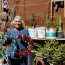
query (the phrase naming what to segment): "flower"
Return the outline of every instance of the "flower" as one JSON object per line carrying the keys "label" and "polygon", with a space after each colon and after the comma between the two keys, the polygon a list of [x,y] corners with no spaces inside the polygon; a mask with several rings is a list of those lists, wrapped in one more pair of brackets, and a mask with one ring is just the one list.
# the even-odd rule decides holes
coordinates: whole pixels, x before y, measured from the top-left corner
{"label": "flower", "polygon": [[33,47],[33,40],[28,36],[22,35],[18,35],[17,37],[22,40],[24,41],[24,43],[28,45],[26,50],[19,52],[19,55],[23,55],[24,56],[30,53],[31,53],[34,48]]}

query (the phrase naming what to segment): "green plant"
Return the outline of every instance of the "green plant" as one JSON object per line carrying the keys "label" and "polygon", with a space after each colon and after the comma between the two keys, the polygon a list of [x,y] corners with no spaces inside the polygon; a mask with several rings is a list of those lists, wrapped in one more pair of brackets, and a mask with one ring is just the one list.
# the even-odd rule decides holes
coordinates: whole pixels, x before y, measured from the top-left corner
{"label": "green plant", "polygon": [[33,65],[36,65],[36,63],[35,63],[37,59],[38,59],[42,58],[43,60],[43,48],[40,44],[36,43],[32,44],[34,45],[34,51],[33,52],[35,53],[35,57],[33,63]]}
{"label": "green plant", "polygon": [[36,20],[36,14],[34,13],[32,13],[30,24],[30,26],[35,27],[36,27],[36,23],[37,25]]}
{"label": "green plant", "polygon": [[43,47],[44,53],[43,54],[45,58],[46,58],[48,63],[51,64],[49,63],[55,64],[62,63],[60,62],[64,63],[65,61],[65,51],[64,47],[65,49],[65,44],[59,42],[55,40],[49,40],[45,42],[44,49]]}
{"label": "green plant", "polygon": [[63,17],[59,16],[57,18],[57,24],[56,22],[57,27],[57,31],[62,31],[62,23],[61,18]]}
{"label": "green plant", "polygon": [[[65,44],[63,43],[58,42],[57,40],[54,39],[52,40],[52,39],[45,41],[45,44],[41,45],[37,43],[35,43],[38,44],[37,46],[37,49],[35,49],[35,56],[36,58],[41,58],[41,57],[44,57],[47,61],[49,64],[55,64],[56,65],[63,63],[65,62]],[[35,45],[36,46],[36,45]],[[39,45],[40,45],[40,46]]]}
{"label": "green plant", "polygon": [[34,51],[35,53],[35,57],[39,57],[38,58],[42,57],[43,51],[43,49],[41,45],[37,43],[35,43],[33,44],[35,48]]}
{"label": "green plant", "polygon": [[45,27],[49,29],[50,28],[56,28],[57,26],[55,21],[49,21],[45,23]]}

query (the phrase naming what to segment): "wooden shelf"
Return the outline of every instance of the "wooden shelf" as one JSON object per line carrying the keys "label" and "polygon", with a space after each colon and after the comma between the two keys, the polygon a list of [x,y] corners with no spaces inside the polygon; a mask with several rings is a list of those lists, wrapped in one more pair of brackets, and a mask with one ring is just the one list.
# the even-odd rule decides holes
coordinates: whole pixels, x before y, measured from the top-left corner
{"label": "wooden shelf", "polygon": [[[49,38],[30,38],[33,40],[47,40],[51,38]],[[55,40],[65,40],[65,38],[55,38]]]}

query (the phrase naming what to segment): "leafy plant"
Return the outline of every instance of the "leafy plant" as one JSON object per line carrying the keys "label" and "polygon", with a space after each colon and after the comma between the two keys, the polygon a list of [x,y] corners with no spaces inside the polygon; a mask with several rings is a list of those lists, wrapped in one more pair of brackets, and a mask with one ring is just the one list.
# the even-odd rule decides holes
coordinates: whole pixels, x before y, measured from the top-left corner
{"label": "leafy plant", "polygon": [[48,63],[57,64],[62,62],[63,64],[65,61],[65,51],[64,47],[65,49],[65,44],[59,42],[55,40],[48,40],[47,42],[46,40],[43,50],[44,50],[44,54],[43,52],[44,57],[46,57]]}
{"label": "leafy plant", "polygon": [[55,21],[49,21],[45,23],[45,27],[49,29],[50,28],[56,28],[57,26]]}
{"label": "leafy plant", "polygon": [[[56,40],[52,39],[51,41],[51,39],[44,42],[46,43],[44,45],[40,45],[36,50],[35,48],[35,54],[36,56],[35,57],[39,58],[44,57],[47,61],[49,64],[53,64],[57,65],[65,62],[65,44],[63,43],[61,43]],[[38,44],[37,42],[36,44]]]}
{"label": "leafy plant", "polygon": [[56,22],[57,27],[57,31],[62,31],[62,25],[61,16],[58,16],[57,19],[57,24]]}
{"label": "leafy plant", "polygon": [[43,58],[43,47],[41,47],[41,45],[37,43],[32,44],[34,45],[34,51],[33,51],[35,54],[35,59],[34,57],[33,65],[36,65],[36,63],[35,63],[37,59]]}
{"label": "leafy plant", "polygon": [[36,20],[36,16],[33,12],[32,14],[30,24],[31,25],[29,26],[36,27],[36,23],[37,25],[35,18]]}

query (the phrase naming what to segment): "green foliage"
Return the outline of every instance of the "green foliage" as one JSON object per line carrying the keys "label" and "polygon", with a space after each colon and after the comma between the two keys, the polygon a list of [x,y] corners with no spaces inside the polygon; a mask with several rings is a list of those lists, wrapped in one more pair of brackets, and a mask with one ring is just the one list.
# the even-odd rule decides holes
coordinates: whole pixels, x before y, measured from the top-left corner
{"label": "green foliage", "polygon": [[35,21],[36,17],[36,16],[33,12],[32,14],[30,24],[30,26],[35,27],[36,27],[36,19]]}
{"label": "green foliage", "polygon": [[64,63],[65,61],[65,51],[64,47],[65,49],[65,44],[61,43],[57,42],[59,41],[53,40],[49,40],[45,42],[44,49],[44,55],[43,53],[44,57],[48,58],[47,59],[47,62],[55,64],[57,64],[63,61]]}
{"label": "green foliage", "polygon": [[35,55],[40,58],[41,57],[43,56],[43,51],[44,53],[43,48],[39,48],[41,49],[37,49],[37,51],[35,51]]}
{"label": "green foliage", "polygon": [[56,22],[57,27],[57,31],[62,31],[62,25],[61,16],[58,16],[57,19],[57,24]]}
{"label": "green foliage", "polygon": [[[43,45],[38,44],[41,46],[38,46],[37,50],[36,48],[35,51],[34,50],[36,57],[41,58],[39,57],[44,57],[50,65],[50,63],[54,64],[57,64],[62,62],[63,64],[65,61],[65,44],[63,43],[57,42],[59,41],[52,39],[54,40],[51,39],[44,42],[46,43]],[[37,44],[39,43],[35,43]]]}
{"label": "green foliage", "polygon": [[45,27],[48,28],[56,28],[57,26],[55,21],[49,21],[45,23]]}
{"label": "green foliage", "polygon": [[56,21],[48,21],[45,23],[45,27],[48,28],[57,28],[57,31],[62,31],[62,19],[61,21],[62,17],[59,15],[58,14],[57,19]]}

